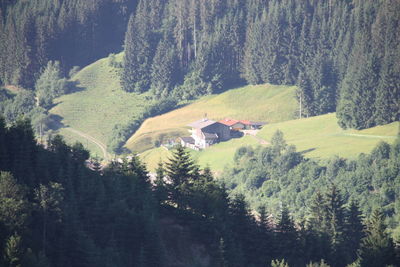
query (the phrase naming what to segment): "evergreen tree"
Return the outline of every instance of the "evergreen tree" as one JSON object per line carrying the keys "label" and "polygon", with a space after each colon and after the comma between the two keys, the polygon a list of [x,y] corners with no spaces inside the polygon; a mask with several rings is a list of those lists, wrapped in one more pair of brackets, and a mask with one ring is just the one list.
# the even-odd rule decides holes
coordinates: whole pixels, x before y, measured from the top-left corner
{"label": "evergreen tree", "polygon": [[275,246],[276,252],[276,258],[281,258],[286,259],[289,263],[294,264],[298,263],[300,259],[297,254],[299,249],[298,236],[294,223],[293,219],[291,217],[287,206],[283,205],[280,213],[276,227],[277,232],[276,233],[276,241]]}
{"label": "evergreen tree", "polygon": [[156,170],[155,185],[154,194],[155,192],[155,197],[160,204],[163,204],[165,200],[167,200],[168,197],[167,186],[164,180],[165,178],[165,171],[164,164],[160,161]]}
{"label": "evergreen tree", "polygon": [[196,172],[197,168],[190,157],[189,153],[182,146],[178,146],[178,148],[173,152],[172,156],[166,164],[166,174],[169,180],[167,186],[170,196],[169,195],[170,200],[176,204],[178,208],[182,209],[186,209],[187,205],[188,198],[190,194],[191,186],[193,182],[197,177],[197,173]]}
{"label": "evergreen tree", "polygon": [[389,54],[385,56],[383,67],[380,76],[379,85],[377,89],[377,94],[375,102],[375,106],[376,108],[375,112],[376,124],[386,124],[391,122],[400,120],[400,88],[399,84],[400,76],[400,69],[395,62],[398,62],[399,57],[397,52],[397,54]]}
{"label": "evergreen tree", "polygon": [[178,69],[177,58],[175,53],[175,49],[169,40],[161,40],[157,48],[154,58],[152,66],[151,77],[151,90],[156,97],[167,97],[178,79],[179,70]]}
{"label": "evergreen tree", "polygon": [[30,204],[27,199],[27,195],[26,188],[18,183],[16,179],[9,173],[5,172],[0,172],[0,224],[10,233],[22,231],[25,227],[28,220],[30,216],[29,210],[30,208]]}
{"label": "evergreen tree", "polygon": [[362,214],[356,201],[352,200],[349,205],[346,215],[344,235],[345,239],[345,244],[347,259],[347,263],[354,262],[357,258],[356,256],[362,239],[364,235],[363,234],[364,227],[362,223]]}
{"label": "evergreen tree", "polygon": [[289,265],[284,259],[282,260],[272,260],[271,263],[271,267],[289,267]]}
{"label": "evergreen tree", "polygon": [[65,93],[66,92],[67,84],[66,79],[62,77],[60,66],[60,62],[56,61],[49,61],[46,67],[43,72],[40,76],[35,85],[37,96],[38,105],[48,108],[53,104],[53,99]]}
{"label": "evergreen tree", "polygon": [[393,241],[387,232],[386,227],[384,220],[385,218],[383,213],[375,209],[367,223],[366,228],[366,236],[362,239],[361,247],[359,253],[361,266],[366,267],[372,266],[376,267],[385,266],[392,264],[395,264],[395,253]]}
{"label": "evergreen tree", "polygon": [[297,97],[299,104],[299,118],[303,118],[301,117],[304,116],[308,117],[313,115],[314,114],[313,105],[313,97],[311,85],[309,80],[307,76],[302,72],[299,75],[298,87],[297,92]]}
{"label": "evergreen tree", "polygon": [[282,131],[278,130],[273,134],[273,135],[271,139],[272,150],[276,156],[280,156],[286,148],[287,146],[286,141],[284,140]]}
{"label": "evergreen tree", "polygon": [[344,237],[345,217],[344,202],[341,195],[339,189],[333,184],[326,195],[325,217],[326,231],[329,235],[331,246],[331,252],[332,262],[335,261],[338,266],[343,265],[344,247]]}
{"label": "evergreen tree", "polygon": [[[130,17],[125,37],[125,43],[124,66],[123,72],[121,78],[123,89],[128,92],[136,92],[140,93],[146,91],[150,88],[151,76],[151,67],[158,39],[154,33],[156,21],[162,19],[159,17],[152,17],[152,12],[156,9],[162,7],[163,2],[158,0],[146,1],[140,0],[135,14]],[[166,79],[165,75],[162,79]],[[168,63],[169,66],[172,63]]]}
{"label": "evergreen tree", "polygon": [[22,246],[22,243],[21,236],[15,234],[15,235],[10,236],[6,242],[6,244],[4,256],[8,266],[13,267],[17,267],[21,266],[21,263],[23,259],[24,253]]}

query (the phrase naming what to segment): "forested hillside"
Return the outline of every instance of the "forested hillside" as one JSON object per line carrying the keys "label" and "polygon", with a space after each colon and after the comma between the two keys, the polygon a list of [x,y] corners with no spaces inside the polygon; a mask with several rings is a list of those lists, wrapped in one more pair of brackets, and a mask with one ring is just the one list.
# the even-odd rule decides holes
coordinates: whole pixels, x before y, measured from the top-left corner
{"label": "forested hillside", "polygon": [[[356,0],[352,1],[338,0],[323,1],[309,0],[237,0],[233,1],[157,0],[142,1],[114,0],[95,0],[25,1],[12,0],[0,2],[0,84],[10,88],[24,88],[35,93],[26,92],[13,100],[5,93],[0,91],[2,102],[0,109],[8,122],[23,114],[29,114],[36,127],[40,124],[50,125],[47,110],[52,107],[54,98],[74,90],[76,85],[68,81],[79,69],[96,60],[109,54],[124,51],[124,60],[118,66],[123,91],[140,93],[150,91],[149,95],[156,99],[165,98],[178,102],[217,92],[243,83],[254,84],[266,83],[298,86],[297,94],[298,106],[297,117],[307,117],[335,111],[341,128],[365,129],[380,124],[386,124],[400,119],[400,63],[400,37],[399,30],[400,4],[398,0]],[[123,143],[137,127],[123,126],[123,138],[117,143]]]}
{"label": "forested hillside", "polygon": [[[225,186],[214,179],[209,169],[200,169],[181,146],[176,149],[169,161],[159,165],[154,183],[150,183],[145,167],[135,156],[120,163],[115,162],[101,171],[99,164],[93,164],[91,171],[84,166],[89,153],[78,143],[71,147],[66,145],[59,135],[49,141],[47,150],[36,144],[29,120],[19,120],[10,127],[5,127],[4,120],[0,117],[0,238],[0,266],[72,266],[76,267],[101,266],[125,267],[130,266],[228,266],[232,267],[255,266],[311,266],[315,267],[340,266],[384,267],[390,265],[395,267],[398,261],[393,240],[387,231],[385,217],[394,217],[393,213],[398,207],[398,196],[395,208],[385,206],[384,211],[365,209],[365,220],[356,199],[351,199],[334,184],[327,184],[321,194],[317,193],[312,207],[305,212],[307,220],[294,220],[289,211],[297,206],[287,206],[285,201],[274,215],[268,214],[268,207],[260,206],[256,216],[249,208],[242,194],[228,196]],[[282,138],[276,138],[271,149],[262,151],[267,163],[273,163],[266,170],[284,172],[303,160],[292,148],[285,147]],[[361,165],[370,164],[370,160],[382,165],[382,171],[393,174],[383,183],[389,183],[399,170],[397,161],[392,161],[399,155],[399,142],[392,146],[384,144],[377,147],[373,154],[359,161]],[[337,161],[325,173],[332,177],[343,169],[358,169],[357,164]],[[382,193],[386,197],[380,205],[391,202],[393,197],[398,194],[396,187],[389,188],[389,184]],[[248,151],[238,153],[238,161],[249,156]],[[383,190],[375,185],[382,183],[378,177],[371,190]],[[355,190],[361,189],[367,191],[368,184],[361,183]]]}
{"label": "forested hillside", "polygon": [[1,0],[0,6],[0,81],[5,84],[17,85],[32,90],[36,80],[49,60],[60,61],[65,76],[73,66],[83,67],[97,59],[107,56],[109,53],[122,50],[122,45],[128,19],[136,4],[136,0],[62,0],[58,1],[48,0],[35,0],[31,1],[17,0]]}
{"label": "forested hillside", "polygon": [[130,18],[125,38],[125,66],[122,77],[123,87],[126,91],[142,92],[149,90],[157,96],[173,95],[178,98],[186,99],[208,94],[242,81],[252,84],[264,83],[298,85],[299,115],[304,116],[318,115],[337,110],[340,125],[344,128],[365,128],[398,120],[400,115],[400,69],[399,65],[400,49],[400,3],[396,0],[383,1],[367,0],[346,1],[342,0],[318,1],[279,0],[219,1],[172,0],[168,1],[154,0],[140,2],[134,15]]}

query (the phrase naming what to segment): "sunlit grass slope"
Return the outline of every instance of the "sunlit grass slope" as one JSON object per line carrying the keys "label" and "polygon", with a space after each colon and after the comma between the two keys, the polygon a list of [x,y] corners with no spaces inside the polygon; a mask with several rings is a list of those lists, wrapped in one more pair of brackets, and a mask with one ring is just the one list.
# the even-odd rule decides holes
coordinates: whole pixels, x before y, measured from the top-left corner
{"label": "sunlit grass slope", "polygon": [[[207,166],[211,168],[214,172],[218,173],[222,171],[225,166],[232,166],[233,162],[233,159],[236,149],[242,146],[251,146],[255,147],[259,144],[257,140],[253,137],[249,136],[243,136],[245,137],[230,140],[226,142],[222,142],[212,146],[202,151],[196,151],[188,149],[192,157],[195,161],[198,164],[203,168]],[[161,148],[154,148],[146,151],[140,154],[140,158],[147,166],[149,171],[154,172],[157,166],[160,159],[164,162],[168,161],[171,156],[171,151],[169,151],[164,148],[160,147]]]}
{"label": "sunlit grass slope", "polygon": [[375,147],[378,142],[383,141],[390,142],[394,141],[399,129],[399,123],[397,122],[386,125],[358,131],[356,130],[343,130],[338,126],[335,113],[302,119],[267,125],[258,133],[258,136],[267,140],[270,140],[274,132],[279,129],[284,133],[284,137],[289,144],[296,145],[298,151],[304,151],[307,157],[316,158],[326,158],[335,155],[343,157],[355,157],[361,153],[369,153]]}
{"label": "sunlit grass slope", "polygon": [[[124,92],[121,88],[118,74],[116,68],[110,66],[109,62],[109,58],[104,58],[84,68],[73,76],[72,80],[78,83],[78,89],[76,92],[62,96],[55,100],[56,106],[50,112],[62,117],[62,123],[87,134],[106,144],[108,139],[115,124],[125,124],[142,112],[149,101],[145,100],[145,96]],[[76,135],[63,131],[68,138],[77,140]],[[122,60],[122,53],[116,56],[117,61]]]}
{"label": "sunlit grass slope", "polygon": [[[389,124],[359,131],[355,130],[343,130],[337,124],[336,115],[334,113],[325,115],[265,125],[263,129],[258,133],[258,136],[269,141],[276,130],[280,130],[284,133],[284,137],[288,144],[296,145],[298,151],[303,152],[306,157],[318,159],[325,159],[336,155],[342,157],[349,158],[353,158],[357,156],[361,153],[368,153],[381,141],[385,141],[390,143],[394,141],[399,129],[399,122]],[[235,139],[217,144],[201,152],[190,150],[193,157],[200,166],[204,167],[208,165],[214,172],[219,173],[227,166],[233,166],[233,159],[236,149],[242,146],[257,146],[258,142],[254,137],[248,136],[239,139]],[[149,170],[152,171],[160,159],[167,160],[170,153],[164,149],[162,155],[160,152],[161,148],[149,150],[143,153],[142,160],[149,166]]]}
{"label": "sunlit grass slope", "polygon": [[253,86],[247,86],[227,91],[221,94],[208,96],[204,97],[193,103],[165,114],[148,119],[144,122],[140,128],[126,143],[126,147],[134,151],[143,151],[154,147],[154,142],[162,136],[176,136],[188,134],[186,125],[202,118],[207,114],[208,119],[218,120],[227,117],[257,121],[264,121],[270,123],[289,120],[293,118],[297,105],[294,95],[295,87],[270,85],[270,84]]}

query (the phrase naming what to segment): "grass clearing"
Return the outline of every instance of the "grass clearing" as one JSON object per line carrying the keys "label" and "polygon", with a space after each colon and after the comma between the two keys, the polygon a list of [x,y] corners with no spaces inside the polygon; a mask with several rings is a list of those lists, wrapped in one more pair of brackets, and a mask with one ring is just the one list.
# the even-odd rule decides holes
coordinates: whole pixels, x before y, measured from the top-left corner
{"label": "grass clearing", "polygon": [[[204,168],[204,167],[208,166],[217,174],[223,170],[225,166],[232,166],[233,162],[233,158],[237,148],[244,146],[251,146],[255,147],[260,144],[254,137],[250,136],[245,136],[241,138],[232,139],[229,141],[216,144],[202,151],[197,151],[189,149],[188,150],[195,161],[199,165]],[[160,159],[164,162],[169,160],[168,159],[171,155],[171,151],[165,149],[165,148],[160,147],[148,150],[140,154],[140,158],[147,166],[149,171],[154,172],[157,166]]]}
{"label": "grass clearing", "polygon": [[[368,153],[381,141],[385,141],[391,143],[395,140],[400,126],[398,121],[387,125],[374,127],[369,129],[361,130],[343,130],[338,126],[335,113],[319,116],[265,125],[263,129],[259,132],[257,136],[270,142],[270,140],[275,131],[279,129],[284,133],[284,137],[288,144],[292,144],[296,146],[298,151],[303,152],[306,157],[317,159],[325,159],[335,155],[347,158],[355,158],[361,153]],[[256,146],[260,144],[253,136],[245,136],[238,139],[234,139],[214,145],[202,151],[198,151],[190,150],[191,155],[202,168],[208,166],[218,175],[227,166],[233,167],[233,159],[236,149],[242,146]],[[149,171],[154,171],[156,165],[160,159],[166,161],[171,153],[164,149],[163,154],[159,148],[149,150],[143,153],[142,159],[149,167]]]}
{"label": "grass clearing", "polygon": [[303,151],[306,156],[312,158],[326,158],[335,155],[347,158],[353,158],[362,153],[368,153],[381,141],[392,142],[395,140],[399,127],[399,123],[395,122],[387,125],[374,127],[369,129],[361,130],[344,130],[339,127],[335,113],[279,123],[267,125],[258,133],[258,136],[266,140],[270,140],[275,131],[279,129],[284,133],[284,137],[288,144],[292,144],[296,146],[298,151]]}
{"label": "grass clearing", "polygon": [[268,84],[254,86],[250,85],[235,89],[230,90],[220,94],[207,96],[201,98],[193,103],[159,116],[147,119],[131,138],[127,142],[125,146],[133,151],[144,151],[152,148],[157,139],[180,136],[188,134],[186,125],[202,118],[207,114],[207,117],[214,120],[219,120],[227,117],[257,121],[263,121],[271,123],[293,119],[297,104],[294,96],[295,92],[295,87],[272,85]]}
{"label": "grass clearing", "polygon": [[[71,80],[77,82],[77,88],[76,92],[61,96],[55,100],[56,106],[51,109],[50,113],[61,117],[61,122],[67,127],[71,127],[85,133],[106,144],[114,126],[117,124],[125,124],[135,118],[144,111],[145,107],[150,103],[145,94],[138,95],[138,94],[124,92],[121,88],[117,69],[109,65],[109,58],[103,58],[84,68],[75,75]],[[80,140],[76,135],[65,131],[60,131],[68,140]],[[122,52],[116,56],[117,61],[122,61]]]}
{"label": "grass clearing", "polygon": [[59,128],[59,134],[61,134],[64,138],[67,143],[71,145],[75,143],[76,142],[80,142],[85,148],[86,149],[90,151],[91,158],[92,157],[104,158],[103,157],[103,153],[101,149],[96,145],[87,139],[77,134],[75,134],[69,131],[65,128],[61,128],[60,130]]}

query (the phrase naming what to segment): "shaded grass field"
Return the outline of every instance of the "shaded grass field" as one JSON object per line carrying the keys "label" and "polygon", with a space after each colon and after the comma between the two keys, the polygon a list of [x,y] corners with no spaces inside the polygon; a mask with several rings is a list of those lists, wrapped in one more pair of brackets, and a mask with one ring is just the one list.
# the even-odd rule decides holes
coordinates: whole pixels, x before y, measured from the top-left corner
{"label": "shaded grass field", "polygon": [[[280,130],[284,133],[284,137],[288,144],[292,144],[296,146],[298,151],[303,152],[306,157],[322,160],[336,155],[342,157],[349,158],[353,158],[357,156],[361,153],[368,153],[381,141],[385,141],[390,143],[394,141],[399,130],[399,121],[386,125],[358,131],[356,130],[343,130],[337,124],[335,113],[325,115],[265,125],[263,129],[258,133],[259,137],[269,141],[276,130]],[[258,141],[252,136],[244,136],[244,137],[217,144],[203,151],[196,151],[190,150],[193,157],[200,166],[204,167],[209,166],[217,175],[227,166],[233,166],[233,159],[236,149],[242,146],[255,146],[259,145]],[[141,156],[142,160],[148,165],[150,171],[154,171],[153,167],[159,162],[160,158],[165,161],[171,153],[164,150],[161,155],[159,148],[146,151]]]}
{"label": "shaded grass field", "polygon": [[270,123],[284,121],[293,119],[297,105],[294,95],[295,91],[295,87],[283,86],[264,84],[265,85],[247,86],[230,90],[218,95],[205,96],[191,104],[185,106],[162,115],[147,119],[138,130],[127,142],[125,146],[133,151],[144,151],[154,147],[155,140],[185,135],[189,135],[186,125],[202,118],[206,115],[210,119],[219,120],[227,117],[257,121],[264,121]]}
{"label": "shaded grass field", "polygon": [[[87,134],[106,144],[115,124],[125,124],[135,118],[144,111],[145,107],[150,104],[144,93],[140,95],[132,93],[127,93],[122,90],[119,79],[118,69],[109,65],[109,58],[103,58],[84,68],[70,79],[78,84],[75,92],[60,97],[55,100],[56,106],[50,110],[51,113],[62,117],[61,123]],[[75,135],[63,130],[62,133],[68,140],[79,140]],[[122,53],[116,56],[117,61],[122,61]]]}

